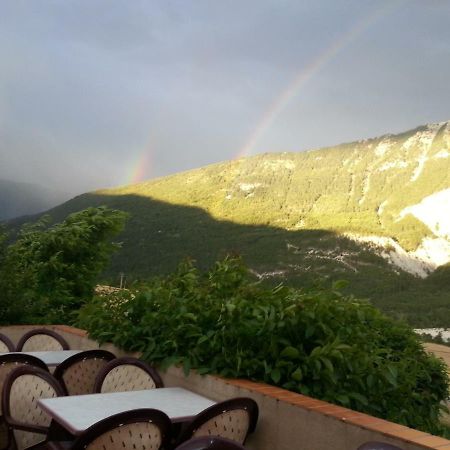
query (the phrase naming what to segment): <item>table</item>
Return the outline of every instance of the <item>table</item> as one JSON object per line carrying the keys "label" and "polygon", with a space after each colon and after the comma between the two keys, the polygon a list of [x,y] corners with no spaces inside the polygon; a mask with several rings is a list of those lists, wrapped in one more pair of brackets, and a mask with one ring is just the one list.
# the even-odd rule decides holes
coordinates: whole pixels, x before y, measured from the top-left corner
{"label": "table", "polygon": [[185,389],[176,387],[170,388],[160,388],[147,390],[71,396],[42,399],[38,401],[39,406],[56,422],[73,436],[78,436],[91,425],[114,414],[134,409],[145,408],[152,408],[160,410],[167,414],[173,423],[178,423],[188,421],[205,409],[215,404],[214,401]]}
{"label": "table", "polygon": [[71,356],[72,356],[82,351],[80,350],[62,350],[58,351],[42,351],[22,352],[18,352],[0,353],[0,355],[7,354],[15,354],[13,353],[21,354],[25,354],[30,355],[36,357],[44,362],[48,366],[56,366]]}

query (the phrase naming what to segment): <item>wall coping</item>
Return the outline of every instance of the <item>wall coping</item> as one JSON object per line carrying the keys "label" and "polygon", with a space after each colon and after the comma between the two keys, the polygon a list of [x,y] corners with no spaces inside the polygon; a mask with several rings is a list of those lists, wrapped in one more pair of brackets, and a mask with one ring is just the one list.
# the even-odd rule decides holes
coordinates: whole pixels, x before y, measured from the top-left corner
{"label": "wall coping", "polygon": [[361,428],[379,433],[388,438],[399,439],[408,443],[419,445],[425,448],[429,449],[450,450],[450,441],[446,439],[417,430],[366,414],[310,397],[273,386],[262,383],[241,379],[229,379],[213,376],[220,379],[227,384],[246,389],[273,398],[307,410],[312,411]]}

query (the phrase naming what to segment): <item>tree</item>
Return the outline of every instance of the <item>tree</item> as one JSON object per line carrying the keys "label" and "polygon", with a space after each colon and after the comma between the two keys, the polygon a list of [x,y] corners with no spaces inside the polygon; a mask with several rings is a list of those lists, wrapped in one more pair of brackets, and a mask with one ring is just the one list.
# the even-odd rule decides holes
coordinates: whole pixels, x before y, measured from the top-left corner
{"label": "tree", "polygon": [[[70,215],[61,223],[48,227],[49,217],[43,217],[36,224],[23,226],[16,241],[0,251],[0,323],[40,323],[44,322],[63,323],[71,323],[71,313],[92,297],[97,278],[108,262],[110,257],[119,245],[111,241],[123,229],[127,213],[102,207],[85,209]],[[2,240],[3,232],[0,236],[0,248]]]}

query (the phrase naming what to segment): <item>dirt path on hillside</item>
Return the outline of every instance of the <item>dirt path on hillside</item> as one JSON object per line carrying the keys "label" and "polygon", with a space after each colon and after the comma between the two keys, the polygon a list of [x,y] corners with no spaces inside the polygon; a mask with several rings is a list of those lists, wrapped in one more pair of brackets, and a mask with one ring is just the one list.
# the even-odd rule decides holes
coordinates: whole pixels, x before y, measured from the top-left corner
{"label": "dirt path on hillside", "polygon": [[[447,371],[450,376],[450,347],[442,345],[431,343],[425,343],[424,346],[426,350],[443,359],[447,366]],[[442,419],[445,424],[450,425],[450,414],[446,414]],[[450,410],[450,402],[447,400],[447,406]]]}
{"label": "dirt path on hillside", "polygon": [[424,346],[426,350],[430,352],[443,359],[446,364],[447,364],[449,376],[450,374],[450,347],[442,345],[431,343],[425,343]]}

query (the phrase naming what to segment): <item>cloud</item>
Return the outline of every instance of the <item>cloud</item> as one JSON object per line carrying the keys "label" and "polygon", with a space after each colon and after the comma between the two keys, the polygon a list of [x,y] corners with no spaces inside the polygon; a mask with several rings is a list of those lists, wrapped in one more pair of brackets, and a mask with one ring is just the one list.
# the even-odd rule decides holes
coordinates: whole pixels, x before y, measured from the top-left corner
{"label": "cloud", "polygon": [[[375,2],[293,1],[160,1],[91,0],[87,2],[47,0],[36,2],[3,0],[0,8],[0,176],[39,183],[74,194],[88,190],[123,183],[140,156],[151,149],[152,161],[147,176],[159,176],[231,158],[238,153],[275,99],[298,74],[356,23],[377,9],[391,4],[391,0]],[[293,96],[255,145],[255,151],[297,150],[332,144],[411,127],[421,123],[448,119],[450,60],[449,5],[438,1],[420,2],[411,0],[394,9],[329,60],[302,89]]]}

